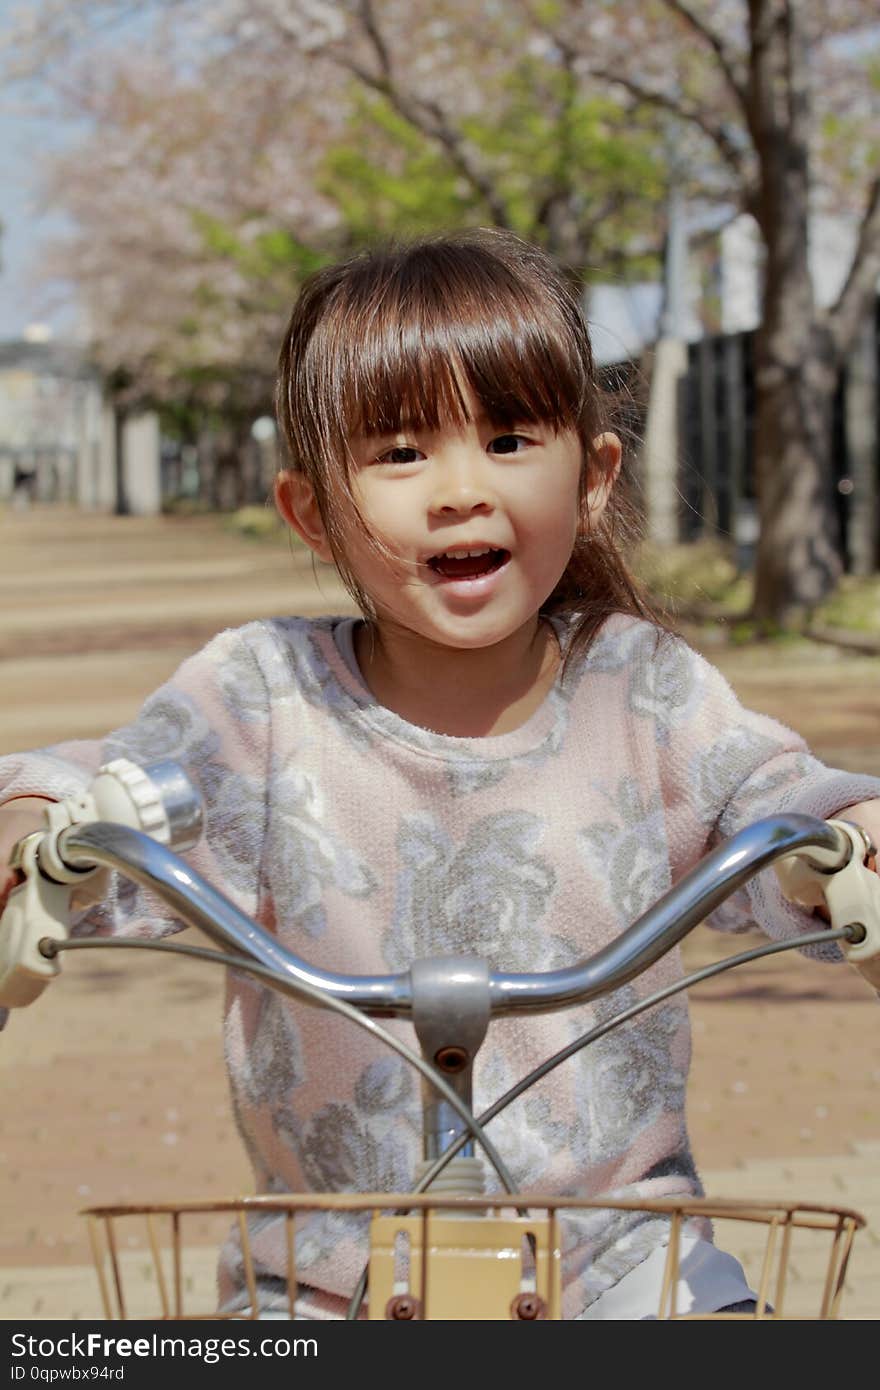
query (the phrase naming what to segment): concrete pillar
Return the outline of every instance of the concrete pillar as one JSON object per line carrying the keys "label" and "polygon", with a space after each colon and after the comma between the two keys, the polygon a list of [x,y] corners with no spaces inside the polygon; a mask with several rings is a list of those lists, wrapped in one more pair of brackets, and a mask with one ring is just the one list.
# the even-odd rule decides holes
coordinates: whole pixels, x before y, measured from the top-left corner
{"label": "concrete pillar", "polygon": [[157,515],[161,509],[161,444],[158,417],[153,411],[127,417],[122,430],[125,486],[129,512],[133,515]]}
{"label": "concrete pillar", "polygon": [[679,467],[681,455],[679,403],[682,382],[687,372],[688,356],[686,343],[678,339],[662,338],[654,346],[645,437],[642,453],[642,472],[647,521],[647,538],[657,545],[676,545],[679,540]]}
{"label": "concrete pillar", "polygon": [[74,472],[75,491],[74,500],[79,507],[86,510],[94,510],[96,506],[96,461],[99,444],[101,395],[98,387],[92,380],[83,383],[77,406],[75,442],[76,458]]}

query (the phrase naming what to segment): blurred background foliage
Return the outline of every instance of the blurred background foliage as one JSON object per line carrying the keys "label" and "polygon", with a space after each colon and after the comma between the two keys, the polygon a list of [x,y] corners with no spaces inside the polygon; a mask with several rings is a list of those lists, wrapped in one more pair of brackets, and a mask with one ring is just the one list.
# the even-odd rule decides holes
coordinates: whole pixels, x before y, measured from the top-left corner
{"label": "blurred background foliage", "polygon": [[[68,229],[44,254],[46,276],[75,287],[83,335],[120,412],[157,409],[168,437],[231,460],[245,449],[254,421],[271,415],[276,354],[297,288],[312,270],[376,240],[476,225],[506,227],[545,248],[584,289],[662,279],[669,260],[674,196],[687,204],[694,242],[745,212],[753,219],[766,273],[756,340],[754,468],[761,519],[753,598],[757,616],[772,624],[810,612],[832,592],[845,564],[833,512],[831,401],[852,346],[876,294],[880,257],[878,21],[873,0],[593,0],[507,0],[477,9],[467,0],[128,0],[33,0],[1,35],[4,77],[14,90],[31,94],[70,129],[65,147],[42,161],[43,199],[66,214]],[[852,219],[854,252],[836,303],[819,305],[810,285],[808,219],[823,210]]]}

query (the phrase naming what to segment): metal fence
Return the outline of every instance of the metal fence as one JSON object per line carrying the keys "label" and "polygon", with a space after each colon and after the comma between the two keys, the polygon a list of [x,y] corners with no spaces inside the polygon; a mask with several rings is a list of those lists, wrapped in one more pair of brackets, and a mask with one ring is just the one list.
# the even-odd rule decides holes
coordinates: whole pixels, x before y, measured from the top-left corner
{"label": "metal fence", "polygon": [[[684,542],[719,533],[733,538],[746,565],[757,536],[757,514],[753,462],[754,424],[754,333],[708,337],[690,345],[680,404],[680,536]],[[880,567],[880,332],[880,296],[873,315],[840,378],[834,402],[831,480],[846,569],[864,574]]]}

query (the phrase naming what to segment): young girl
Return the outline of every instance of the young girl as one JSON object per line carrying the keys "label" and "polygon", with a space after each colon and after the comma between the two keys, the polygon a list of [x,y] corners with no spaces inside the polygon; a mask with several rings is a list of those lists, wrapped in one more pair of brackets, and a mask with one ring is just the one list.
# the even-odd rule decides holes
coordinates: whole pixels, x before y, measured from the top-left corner
{"label": "young girl", "polygon": [[[505,971],[544,971],[572,964],[611,941],[704,854],[713,841],[780,809],[827,817],[844,810],[880,839],[880,782],[823,768],[791,731],[741,708],[723,678],[661,625],[627,569],[625,508],[615,486],[622,446],[606,424],[578,295],[540,253],[505,233],[480,232],[372,252],[316,275],[299,295],[281,354],[277,408],[290,456],[275,489],[281,514],[318,556],[339,565],[364,617],[259,621],[216,637],[147,702],[138,720],[101,744],[75,743],[0,760],[0,857],[40,820],[42,801],[80,790],[102,760],[175,758],[184,764],[206,800],[207,832],[191,859],[199,871],[315,967],[353,974],[399,972],[424,955],[475,953]],[[261,1190],[408,1190],[419,1155],[419,1082],[402,1061],[328,1013],[291,1004],[252,979],[229,975],[224,1039],[237,1121]],[[585,1050],[498,1117],[489,1131],[523,1189],[653,1196],[700,1192],[684,1121],[690,1047],[686,1004],[677,997]],[[565,1316],[647,1317],[657,1308],[653,1272],[666,1232],[661,1221],[597,1211],[566,1225]],[[609,1000],[564,1013],[494,1022],[476,1063],[475,1098],[478,1113],[536,1063],[600,1019],[680,975],[675,953]],[[297,1248],[303,1315],[339,1317],[365,1260],[363,1230],[341,1215],[310,1220]],[[693,1241],[683,1273],[682,1310],[712,1311],[749,1298],[739,1266],[704,1240]],[[755,921],[773,937],[815,929],[815,919],[784,902],[770,872],[719,915],[728,927]],[[126,884],[79,929],[147,934],[162,930],[161,910]],[[263,1307],[283,1306],[284,1232],[270,1221],[256,1236]],[[239,1252],[230,1245],[220,1275],[224,1307],[246,1303]]]}

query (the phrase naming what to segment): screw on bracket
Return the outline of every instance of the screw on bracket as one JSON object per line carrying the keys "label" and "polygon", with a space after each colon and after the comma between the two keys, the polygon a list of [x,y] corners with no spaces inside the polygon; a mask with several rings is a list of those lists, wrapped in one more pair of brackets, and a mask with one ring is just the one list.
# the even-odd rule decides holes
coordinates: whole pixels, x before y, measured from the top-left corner
{"label": "screw on bracket", "polygon": [[448,1045],[441,1048],[435,1053],[434,1060],[438,1067],[445,1072],[454,1073],[462,1071],[467,1065],[470,1059],[466,1049],[456,1045]]}
{"label": "screw on bracket", "polygon": [[521,1293],[512,1300],[510,1307],[511,1318],[521,1320],[541,1320],[546,1318],[546,1305],[543,1299],[535,1293]]}
{"label": "screw on bracket", "polygon": [[386,1304],[385,1313],[386,1319],[395,1320],[416,1320],[420,1317],[421,1309],[420,1302],[410,1294],[400,1294],[392,1297]]}

